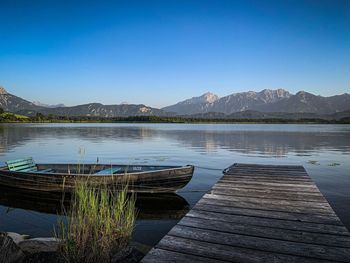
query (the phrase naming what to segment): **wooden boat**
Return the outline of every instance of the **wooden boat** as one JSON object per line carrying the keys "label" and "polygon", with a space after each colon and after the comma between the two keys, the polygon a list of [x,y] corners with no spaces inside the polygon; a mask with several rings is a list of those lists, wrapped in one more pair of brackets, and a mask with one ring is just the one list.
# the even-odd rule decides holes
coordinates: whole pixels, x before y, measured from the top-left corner
{"label": "wooden boat", "polygon": [[194,170],[194,166],[189,165],[185,166],[162,166],[140,165],[122,165],[100,164],[35,164],[32,158],[8,161],[6,166],[0,167],[0,185],[8,187],[47,192],[73,192],[76,180],[87,180],[91,186],[97,187],[103,184],[113,188],[119,185],[127,183],[129,192],[154,193],[159,193],[174,192],[183,187],[191,180]]}

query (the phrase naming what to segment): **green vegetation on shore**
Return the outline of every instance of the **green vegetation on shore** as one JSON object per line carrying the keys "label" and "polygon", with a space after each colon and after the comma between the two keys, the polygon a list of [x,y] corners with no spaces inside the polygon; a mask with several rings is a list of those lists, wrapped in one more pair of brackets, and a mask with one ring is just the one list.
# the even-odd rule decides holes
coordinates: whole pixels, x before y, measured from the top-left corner
{"label": "green vegetation on shore", "polygon": [[338,120],[315,118],[283,119],[285,118],[208,118],[177,116],[140,116],[118,117],[106,117],[78,116],[75,117],[65,116],[44,115],[38,112],[35,116],[25,116],[7,112],[0,113],[0,123],[23,122],[52,123],[85,123],[83,122],[90,123],[283,123],[304,123],[327,124],[350,124],[350,118],[346,117]]}
{"label": "green vegetation on shore", "polygon": [[30,120],[30,118],[26,116],[16,114],[7,112],[2,112],[2,114],[0,110],[0,122],[29,122]]}

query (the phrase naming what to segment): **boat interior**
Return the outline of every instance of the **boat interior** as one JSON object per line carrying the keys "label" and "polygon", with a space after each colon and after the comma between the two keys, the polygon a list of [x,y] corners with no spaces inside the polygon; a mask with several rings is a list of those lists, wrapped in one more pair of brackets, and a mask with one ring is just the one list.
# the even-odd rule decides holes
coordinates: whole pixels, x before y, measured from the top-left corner
{"label": "boat interior", "polygon": [[36,164],[32,158],[28,158],[24,159],[12,160],[6,162],[7,165],[0,168],[0,170],[11,171],[16,172],[39,173],[44,173],[75,174],[98,175],[108,175],[143,172],[178,168],[181,166],[161,166],[139,165],[123,165],[101,164],[95,163],[97,164]]}

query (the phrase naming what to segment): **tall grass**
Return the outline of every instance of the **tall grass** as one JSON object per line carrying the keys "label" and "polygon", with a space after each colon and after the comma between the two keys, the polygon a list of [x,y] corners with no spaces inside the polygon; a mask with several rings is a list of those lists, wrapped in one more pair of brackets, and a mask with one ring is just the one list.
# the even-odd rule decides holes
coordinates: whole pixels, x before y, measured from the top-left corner
{"label": "tall grass", "polygon": [[71,207],[67,213],[67,222],[60,221],[55,236],[64,240],[60,250],[60,255],[63,262],[84,262],[88,263],[105,262],[110,262],[113,255],[128,247],[130,242],[134,226],[136,216],[135,207],[135,196],[127,194],[127,184],[111,191],[105,184],[98,188],[94,188],[89,185],[88,181],[77,181],[72,201]]}

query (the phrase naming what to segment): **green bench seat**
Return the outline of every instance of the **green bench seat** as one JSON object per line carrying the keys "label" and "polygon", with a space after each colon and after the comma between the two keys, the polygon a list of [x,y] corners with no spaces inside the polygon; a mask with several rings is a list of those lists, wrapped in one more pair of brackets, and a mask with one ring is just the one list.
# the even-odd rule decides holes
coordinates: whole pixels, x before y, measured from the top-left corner
{"label": "green bench seat", "polygon": [[50,169],[46,169],[42,170],[38,170],[37,172],[40,173],[44,173],[51,172],[54,170]]}
{"label": "green bench seat", "polygon": [[9,170],[11,171],[26,172],[34,172],[43,173],[52,171],[52,169],[38,170],[33,158],[29,157],[31,158],[12,160],[10,160],[6,162],[7,165]]}
{"label": "green bench seat", "polygon": [[121,170],[121,168],[108,168],[106,169],[100,170],[100,171],[95,173],[95,175],[110,175],[115,173]]}

